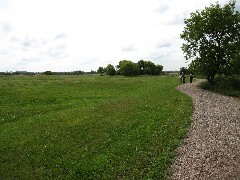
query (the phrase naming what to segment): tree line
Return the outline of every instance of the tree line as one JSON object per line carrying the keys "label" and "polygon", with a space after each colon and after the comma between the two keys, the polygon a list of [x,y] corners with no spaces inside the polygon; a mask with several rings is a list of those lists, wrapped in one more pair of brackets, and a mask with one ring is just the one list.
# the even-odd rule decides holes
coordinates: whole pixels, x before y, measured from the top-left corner
{"label": "tree line", "polygon": [[140,60],[136,63],[130,60],[121,60],[118,65],[114,67],[112,64],[108,64],[107,67],[99,67],[97,71],[99,73],[102,75],[105,74],[107,74],[111,76],[118,75],[129,76],[148,75],[158,75],[162,74],[163,66],[161,65],[157,65],[150,61]]}

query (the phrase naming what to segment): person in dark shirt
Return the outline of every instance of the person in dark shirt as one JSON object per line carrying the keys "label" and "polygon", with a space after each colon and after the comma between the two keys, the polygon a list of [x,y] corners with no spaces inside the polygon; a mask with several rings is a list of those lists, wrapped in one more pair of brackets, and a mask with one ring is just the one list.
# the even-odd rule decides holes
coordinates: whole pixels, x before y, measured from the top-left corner
{"label": "person in dark shirt", "polygon": [[182,71],[182,83],[185,83],[186,76]]}
{"label": "person in dark shirt", "polygon": [[192,83],[193,78],[193,74],[191,72],[189,78],[190,76],[190,83]]}

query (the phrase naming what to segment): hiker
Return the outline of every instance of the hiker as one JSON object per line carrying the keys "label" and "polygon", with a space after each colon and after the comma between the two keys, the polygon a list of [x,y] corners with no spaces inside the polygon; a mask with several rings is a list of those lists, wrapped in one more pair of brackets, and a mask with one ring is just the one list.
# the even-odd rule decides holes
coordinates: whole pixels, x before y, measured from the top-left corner
{"label": "hiker", "polygon": [[193,74],[191,72],[189,78],[190,76],[190,83],[192,83],[193,78]]}
{"label": "hiker", "polygon": [[179,75],[180,83],[182,83],[182,76],[180,72]]}
{"label": "hiker", "polygon": [[186,77],[184,73],[182,71],[182,83],[185,83],[185,79]]}

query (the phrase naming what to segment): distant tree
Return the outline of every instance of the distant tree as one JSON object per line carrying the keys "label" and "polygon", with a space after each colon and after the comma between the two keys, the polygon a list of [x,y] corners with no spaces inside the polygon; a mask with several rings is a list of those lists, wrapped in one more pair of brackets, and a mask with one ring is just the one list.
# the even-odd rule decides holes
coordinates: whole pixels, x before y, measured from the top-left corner
{"label": "distant tree", "polygon": [[148,61],[141,60],[137,62],[139,63],[138,64],[140,69],[140,74],[143,75],[160,75],[162,72],[163,68],[164,67],[160,65],[156,65],[150,61]]}
{"label": "distant tree", "polygon": [[80,75],[84,74],[84,71],[79,70],[77,71],[73,71],[72,74],[75,75]]}
{"label": "distant tree", "polygon": [[156,64],[155,69],[154,75],[158,75],[162,74],[163,68],[163,66],[161,65],[157,65]]}
{"label": "distant tree", "polygon": [[51,71],[46,71],[42,74],[49,75],[53,75],[53,72]]}
{"label": "distant tree", "polygon": [[155,66],[156,68],[155,64],[150,61],[145,61],[145,65],[144,74],[151,75],[156,75],[155,72]]}
{"label": "distant tree", "polygon": [[116,70],[113,65],[109,64],[108,65],[105,69],[105,72],[109,75],[111,76],[116,75]]}
{"label": "distant tree", "polygon": [[104,68],[103,67],[99,67],[97,71],[97,73],[101,74],[101,76],[104,72]]}
{"label": "distant tree", "polygon": [[91,74],[96,74],[97,72],[93,70],[91,70]]}
{"label": "distant tree", "polygon": [[184,21],[185,25],[186,25],[182,34],[181,33],[181,37],[185,42],[182,47],[184,53],[187,60],[192,60],[191,68],[193,68],[202,74],[207,76],[207,79],[210,84],[214,84],[214,79],[216,74],[222,74],[226,75],[233,72],[230,71],[232,65],[238,62],[232,62],[234,61],[240,61],[235,58],[240,53],[240,16],[239,12],[234,10],[235,8],[236,1],[231,1],[222,8],[218,3],[215,5],[211,4],[210,7],[206,7],[204,10],[198,11],[191,13],[191,17]]}
{"label": "distant tree", "polygon": [[120,61],[118,66],[117,66],[119,74],[121,75],[128,76],[134,76],[139,75],[140,71],[139,65],[138,64],[133,62],[129,60],[124,60]]}
{"label": "distant tree", "polygon": [[189,74],[190,74],[190,70],[192,72],[189,68],[185,67],[181,67],[180,69],[180,73]]}
{"label": "distant tree", "polygon": [[139,71],[140,75],[144,75],[145,67],[145,61],[144,60],[140,60],[139,62],[138,60],[138,64],[140,69]]}

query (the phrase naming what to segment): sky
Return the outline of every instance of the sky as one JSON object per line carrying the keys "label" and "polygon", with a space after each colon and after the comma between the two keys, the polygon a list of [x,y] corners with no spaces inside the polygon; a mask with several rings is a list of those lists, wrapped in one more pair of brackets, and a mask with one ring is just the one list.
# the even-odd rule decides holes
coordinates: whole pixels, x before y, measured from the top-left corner
{"label": "sky", "polygon": [[[116,66],[122,60],[130,60],[137,63],[140,59],[152,61],[153,63],[163,65],[163,70],[167,71],[172,70],[177,70],[188,65],[185,61],[181,48],[183,41],[180,36],[184,28],[184,19],[189,17],[190,13],[216,3],[216,0],[127,0],[0,0],[0,72],[13,71],[20,71],[41,72],[48,71],[61,72],[81,70],[87,72],[92,70],[96,71],[100,67],[105,67],[109,64]],[[218,0],[219,4],[226,4],[228,0]],[[237,0],[237,6],[239,10],[240,2]]]}

